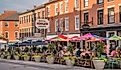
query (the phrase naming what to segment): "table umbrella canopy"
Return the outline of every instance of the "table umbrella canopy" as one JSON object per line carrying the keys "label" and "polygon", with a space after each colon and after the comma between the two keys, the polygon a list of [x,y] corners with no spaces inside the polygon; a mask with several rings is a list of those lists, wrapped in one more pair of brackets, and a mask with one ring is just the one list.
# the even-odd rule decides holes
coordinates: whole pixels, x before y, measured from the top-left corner
{"label": "table umbrella canopy", "polygon": [[68,39],[71,41],[80,41],[80,37],[76,36],[74,36]]}
{"label": "table umbrella canopy", "polygon": [[68,41],[68,37],[67,37],[63,35],[59,35],[59,36],[49,39],[49,41]]}
{"label": "table umbrella canopy", "polygon": [[89,34],[86,34],[80,37],[80,40],[88,40],[89,38],[93,38],[94,37],[91,33],[87,33]]}
{"label": "table umbrella canopy", "polygon": [[119,36],[113,35],[115,36],[110,37],[109,40],[121,40],[121,37]]}
{"label": "table umbrella canopy", "polygon": [[92,37],[94,38],[90,38],[90,39],[86,41],[89,42],[101,41],[106,40],[104,39],[98,38]]}

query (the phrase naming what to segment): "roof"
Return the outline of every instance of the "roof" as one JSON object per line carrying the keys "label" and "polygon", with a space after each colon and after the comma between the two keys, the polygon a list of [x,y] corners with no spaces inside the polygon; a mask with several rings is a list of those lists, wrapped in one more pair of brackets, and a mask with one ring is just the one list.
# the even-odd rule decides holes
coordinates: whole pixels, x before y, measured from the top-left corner
{"label": "roof", "polygon": [[0,15],[0,20],[3,21],[12,21],[10,20],[18,21],[19,20],[19,16],[17,12],[15,11],[5,11],[4,13]]}

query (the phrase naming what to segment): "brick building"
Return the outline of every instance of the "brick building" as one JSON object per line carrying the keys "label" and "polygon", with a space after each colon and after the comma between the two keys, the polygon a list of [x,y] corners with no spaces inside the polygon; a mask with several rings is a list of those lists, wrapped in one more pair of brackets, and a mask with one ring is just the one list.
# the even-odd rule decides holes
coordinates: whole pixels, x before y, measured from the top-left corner
{"label": "brick building", "polygon": [[19,28],[18,24],[19,20],[18,18],[19,16],[17,12],[15,11],[4,11],[4,13],[0,15],[0,35],[2,35],[7,39],[8,39],[9,42],[15,42],[18,37],[19,39],[19,31],[18,33],[19,29]]}
{"label": "brick building", "polygon": [[[46,18],[48,19],[50,23],[50,27],[48,29],[48,33],[47,38],[50,38],[55,36],[60,32],[68,36],[69,37],[75,36],[79,36],[86,33],[90,33],[98,35],[104,37],[109,37],[114,35],[118,35],[121,36],[121,2],[120,0],[50,0],[49,2],[45,3],[43,7],[40,6],[36,7],[33,9],[31,11],[25,12],[24,13],[20,15],[19,19],[21,20],[21,16],[26,15],[27,15],[27,13],[32,13],[32,12],[34,9],[34,22],[38,17],[37,17],[38,15],[42,16],[43,14],[40,14],[36,12],[37,10],[41,12],[43,8],[44,13],[44,18]],[[107,42],[110,46],[114,45],[116,46],[120,45],[120,42],[118,41],[107,41]],[[88,25],[90,27],[86,29],[84,29],[84,25]],[[33,31],[33,35],[36,31],[36,30],[37,29],[33,28],[34,29],[30,31]],[[30,25],[31,23],[32,27],[34,27],[34,24],[33,26],[31,21]],[[19,25],[24,25],[25,24],[21,24]],[[24,18],[23,16],[23,20],[25,20]],[[24,26],[22,26],[19,28],[23,27]],[[26,26],[25,27],[29,27],[27,26]],[[21,34],[21,29],[20,32]],[[39,32],[38,30],[37,32]],[[36,9],[37,8],[39,9]],[[41,31],[40,32],[41,34]]]}

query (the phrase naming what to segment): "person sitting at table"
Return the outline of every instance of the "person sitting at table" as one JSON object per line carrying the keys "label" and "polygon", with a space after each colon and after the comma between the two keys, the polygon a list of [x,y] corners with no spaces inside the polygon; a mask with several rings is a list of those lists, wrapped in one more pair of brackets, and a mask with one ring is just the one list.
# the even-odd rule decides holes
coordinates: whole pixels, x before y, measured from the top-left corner
{"label": "person sitting at table", "polygon": [[69,56],[70,54],[70,53],[65,45],[63,48],[63,50],[61,50],[60,55],[61,57],[65,56]]}
{"label": "person sitting at table", "polygon": [[111,57],[116,57],[117,56],[117,52],[116,49],[113,49],[111,53]]}

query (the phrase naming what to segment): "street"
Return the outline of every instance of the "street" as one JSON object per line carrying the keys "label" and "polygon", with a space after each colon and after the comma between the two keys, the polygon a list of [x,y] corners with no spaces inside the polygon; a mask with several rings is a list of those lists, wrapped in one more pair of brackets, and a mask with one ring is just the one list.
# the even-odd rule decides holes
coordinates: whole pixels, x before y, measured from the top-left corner
{"label": "street", "polygon": [[8,63],[0,62],[0,70],[92,70],[90,69],[85,69],[81,68],[83,69],[79,68],[72,68],[74,67],[70,68],[62,68],[64,67],[57,68],[53,68],[49,67],[51,68],[47,67],[35,67],[37,66],[33,67],[35,66],[23,65],[18,64]]}

